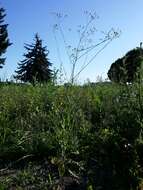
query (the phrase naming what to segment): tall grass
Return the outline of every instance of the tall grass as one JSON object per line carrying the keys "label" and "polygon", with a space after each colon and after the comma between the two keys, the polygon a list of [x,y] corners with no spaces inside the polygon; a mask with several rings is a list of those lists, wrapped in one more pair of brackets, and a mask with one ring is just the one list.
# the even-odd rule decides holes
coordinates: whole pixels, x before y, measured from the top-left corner
{"label": "tall grass", "polygon": [[[1,172],[3,168],[12,169],[16,167],[20,172],[16,173],[14,177],[10,175],[4,178],[0,176],[1,187],[4,189],[9,188],[11,184],[15,183],[16,188],[26,189],[29,184],[34,186],[38,189],[55,189],[61,187],[60,179],[66,177],[70,177],[80,184],[80,189],[100,189],[109,190],[107,189],[125,190],[138,189],[143,177],[142,169],[143,165],[142,154],[143,143],[142,128],[143,124],[142,117],[142,98],[143,88],[137,84],[124,86],[112,84],[106,84],[102,83],[94,86],[71,86],[67,87],[61,86],[55,86],[51,84],[46,84],[42,86],[20,85],[13,84],[0,86],[0,162]],[[33,171],[39,164],[39,157],[45,163],[47,159],[47,169],[44,174],[37,178],[38,172],[34,175]],[[30,155],[34,160],[31,164]],[[43,162],[39,167],[43,169]],[[48,169],[48,167],[53,168],[55,169]],[[56,182],[58,178],[59,183]]]}

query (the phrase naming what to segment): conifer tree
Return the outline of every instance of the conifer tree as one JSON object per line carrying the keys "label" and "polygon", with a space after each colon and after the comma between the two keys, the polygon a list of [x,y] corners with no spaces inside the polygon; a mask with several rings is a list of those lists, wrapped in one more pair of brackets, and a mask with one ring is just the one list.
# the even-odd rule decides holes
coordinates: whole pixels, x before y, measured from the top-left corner
{"label": "conifer tree", "polygon": [[24,54],[25,59],[18,63],[18,70],[16,71],[14,71],[18,74],[14,77],[18,80],[20,80],[24,82],[28,82],[32,83],[37,82],[41,83],[46,82],[51,80],[52,76],[52,70],[49,68],[52,64],[47,57],[49,53],[49,52],[46,47],[43,47],[42,45],[42,41],[39,37],[37,33],[35,36],[35,43],[31,44],[32,45],[26,44],[25,47],[26,51],[27,49],[27,53]]}
{"label": "conifer tree", "polygon": [[9,46],[12,44],[9,42],[7,28],[8,24],[4,24],[4,19],[6,15],[5,12],[6,11],[2,8],[0,8],[0,68],[2,68],[5,63],[5,58],[1,56],[6,52],[6,51],[8,47]]}

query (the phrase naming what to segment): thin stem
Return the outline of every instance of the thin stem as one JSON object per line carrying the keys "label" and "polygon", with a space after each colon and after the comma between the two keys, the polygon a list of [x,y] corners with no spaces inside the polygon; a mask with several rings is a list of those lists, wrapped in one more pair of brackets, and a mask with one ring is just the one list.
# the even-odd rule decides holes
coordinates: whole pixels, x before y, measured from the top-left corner
{"label": "thin stem", "polygon": [[62,59],[61,60],[61,56],[58,42],[57,38],[54,31],[53,30],[54,37],[56,44],[57,53],[60,63],[61,66],[59,67],[63,68],[64,74],[66,78],[66,80],[68,80],[66,71],[65,70]]}
{"label": "thin stem", "polygon": [[80,71],[75,75],[74,79],[78,77],[81,72],[93,61],[99,53],[105,49],[111,42],[113,40],[111,40],[107,43],[95,54],[84,67],[82,67]]}
{"label": "thin stem", "polygon": [[74,76],[76,64],[78,60],[79,48],[82,41],[84,37],[84,35],[92,21],[94,20],[92,19],[90,19],[88,23],[87,23],[85,28],[81,35],[77,46],[76,51],[75,59],[73,63],[73,66],[71,74],[71,82],[73,85],[74,81]]}

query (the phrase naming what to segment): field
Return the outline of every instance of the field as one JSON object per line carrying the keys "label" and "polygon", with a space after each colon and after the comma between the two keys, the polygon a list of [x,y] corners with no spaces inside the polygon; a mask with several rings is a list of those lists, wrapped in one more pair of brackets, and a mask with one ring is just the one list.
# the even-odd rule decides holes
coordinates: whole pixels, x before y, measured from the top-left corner
{"label": "field", "polygon": [[143,89],[142,85],[137,83],[130,85],[120,85],[102,82],[95,84],[89,84],[81,86],[56,86],[52,84],[36,85],[0,84],[0,190],[34,190],[47,189],[56,190],[65,189],[110,190],[136,190],[141,188],[143,173],[143,136],[142,132],[143,126]]}

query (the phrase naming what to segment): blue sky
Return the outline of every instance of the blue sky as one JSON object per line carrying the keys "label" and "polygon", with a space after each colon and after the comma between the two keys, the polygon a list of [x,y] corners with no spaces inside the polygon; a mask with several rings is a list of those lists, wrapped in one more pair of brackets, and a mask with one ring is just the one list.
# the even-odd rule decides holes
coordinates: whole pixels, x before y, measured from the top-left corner
{"label": "blue sky", "polygon": [[[54,12],[58,12],[68,14],[68,18],[63,23],[65,31],[65,35],[68,42],[70,44],[77,41],[76,26],[80,24],[84,24],[85,20],[83,13],[85,10],[90,11],[96,11],[99,17],[96,22],[96,27],[100,30],[108,31],[112,27],[118,30],[119,29],[122,31],[120,37],[116,39],[103,51],[96,58],[81,74],[79,78],[79,82],[88,80],[95,81],[99,75],[106,79],[106,74],[112,62],[114,62],[117,58],[121,57],[128,51],[133,48],[137,47],[143,39],[143,1],[141,0],[98,0],[28,0],[0,0],[0,5],[6,9],[7,15],[4,22],[9,24],[8,28],[9,36],[10,40],[13,44],[8,50],[5,55],[7,58],[6,63],[3,69],[1,69],[0,74],[1,78],[4,79],[9,78],[13,74],[17,67],[18,62],[23,59],[23,52],[25,54],[24,43],[33,43],[34,34],[38,32],[44,43],[50,51],[49,56],[50,60],[53,64],[53,68],[59,68],[60,64],[59,59],[57,55],[57,45],[56,45],[53,33],[53,26],[56,22],[55,17],[50,13]],[[57,36],[60,47],[61,55],[68,77],[70,74],[71,66],[68,61],[64,52],[64,49],[61,38]],[[73,28],[69,35],[66,29],[68,28]]]}

